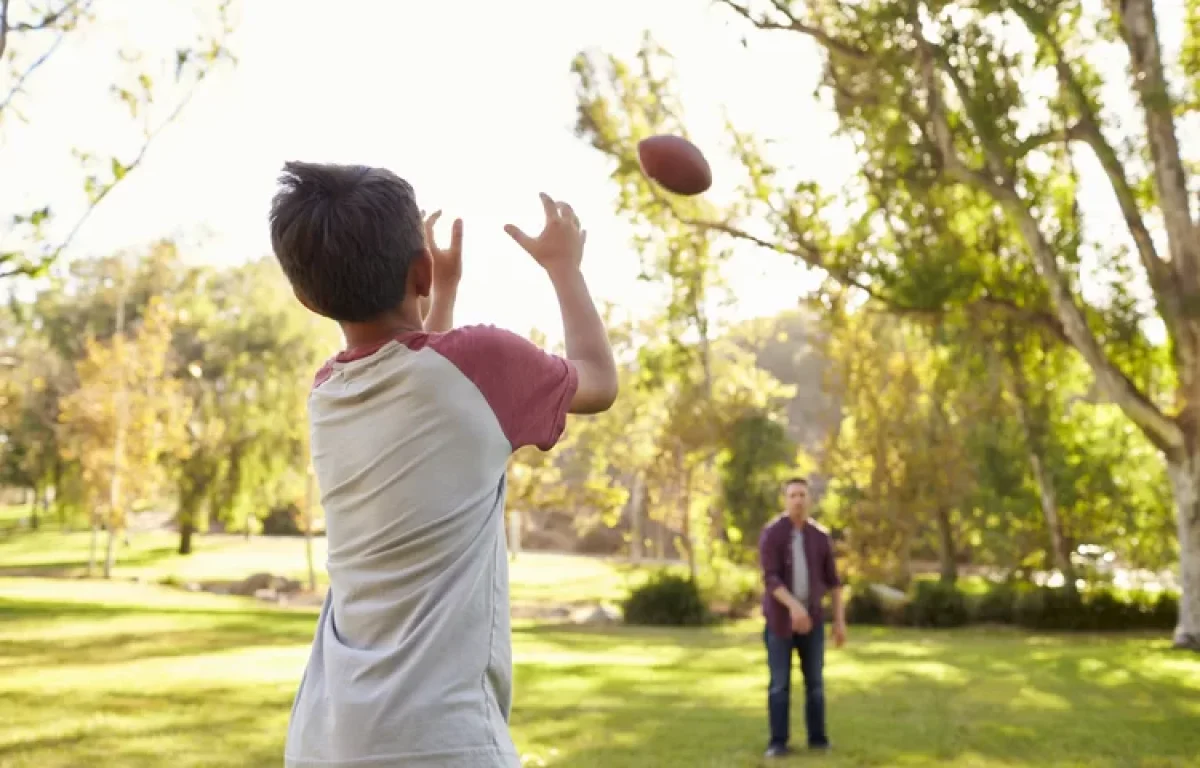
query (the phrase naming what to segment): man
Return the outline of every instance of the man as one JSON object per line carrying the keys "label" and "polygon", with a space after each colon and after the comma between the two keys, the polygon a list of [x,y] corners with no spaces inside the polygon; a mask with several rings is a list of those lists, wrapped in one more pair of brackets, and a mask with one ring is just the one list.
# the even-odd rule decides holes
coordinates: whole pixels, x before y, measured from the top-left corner
{"label": "man", "polygon": [[763,609],[767,624],[764,632],[770,678],[768,696],[770,736],[766,757],[783,757],[789,753],[791,662],[793,648],[799,656],[805,687],[805,715],[809,749],[826,750],[830,745],[826,732],[823,681],[824,642],[823,599],[828,592],[833,596],[833,640],[839,648],[845,643],[846,629],[842,592],[831,541],[827,532],[809,519],[810,487],[806,479],[792,478],[785,483],[786,512],[764,528],[759,541],[760,560],[765,582]]}

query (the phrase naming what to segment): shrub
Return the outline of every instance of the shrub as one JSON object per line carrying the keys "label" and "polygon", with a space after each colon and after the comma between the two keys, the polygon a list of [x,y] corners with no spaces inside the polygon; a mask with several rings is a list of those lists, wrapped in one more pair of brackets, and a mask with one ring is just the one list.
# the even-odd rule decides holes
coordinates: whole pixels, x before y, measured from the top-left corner
{"label": "shrub", "polygon": [[1090,630],[1107,631],[1131,629],[1143,626],[1137,601],[1124,599],[1108,587],[1101,587],[1087,593],[1084,599],[1084,608],[1081,622],[1082,628]]}
{"label": "shrub", "polygon": [[1039,587],[1023,593],[1017,599],[1015,611],[1015,623],[1027,628],[1043,630],[1079,630],[1088,628],[1084,603],[1078,594],[1062,588]]}
{"label": "shrub", "polygon": [[966,625],[970,618],[966,597],[955,585],[936,581],[923,580],[917,582],[906,610],[907,623],[913,626],[941,628],[960,627]]}
{"label": "shrub", "polygon": [[881,599],[871,590],[865,586],[852,588],[850,597],[846,605],[846,618],[849,623],[861,625],[882,625],[887,623],[887,612]]}
{"label": "shrub", "polygon": [[698,586],[692,579],[660,571],[642,585],[632,590],[622,605],[625,623],[652,626],[696,626],[706,623],[709,614]]}
{"label": "shrub", "polygon": [[1015,608],[1018,595],[1018,591],[1012,584],[1004,582],[996,582],[990,584],[985,592],[977,597],[971,602],[972,620],[979,623],[1010,624],[1014,622]]}
{"label": "shrub", "polygon": [[1179,612],[1179,596],[1168,592],[1162,592],[1148,607],[1145,617],[1147,628],[1160,629],[1174,629],[1178,622]]}

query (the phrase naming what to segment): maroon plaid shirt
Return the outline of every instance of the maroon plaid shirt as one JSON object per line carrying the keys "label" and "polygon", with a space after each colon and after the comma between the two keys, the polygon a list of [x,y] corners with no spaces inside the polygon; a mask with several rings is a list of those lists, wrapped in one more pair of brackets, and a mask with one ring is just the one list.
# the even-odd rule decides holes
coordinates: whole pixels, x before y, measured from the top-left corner
{"label": "maroon plaid shirt", "polygon": [[[783,637],[792,635],[790,614],[787,608],[773,597],[772,593],[781,585],[790,591],[794,582],[793,573],[794,566],[791,541],[794,526],[788,515],[782,515],[763,529],[759,542],[760,563],[763,571],[765,590],[762,603],[768,629],[775,635]],[[829,591],[841,586],[831,540],[826,530],[809,520],[800,531],[803,537],[808,574],[809,594],[806,607],[815,624],[823,618],[823,598]]]}

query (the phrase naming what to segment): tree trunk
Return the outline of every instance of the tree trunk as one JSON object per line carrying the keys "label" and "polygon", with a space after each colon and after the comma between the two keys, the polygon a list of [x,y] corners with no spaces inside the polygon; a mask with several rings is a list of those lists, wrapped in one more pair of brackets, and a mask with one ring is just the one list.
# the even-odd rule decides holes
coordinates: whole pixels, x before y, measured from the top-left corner
{"label": "tree trunk", "polygon": [[630,558],[633,563],[639,563],[643,556],[643,520],[646,490],[645,478],[643,472],[636,472],[634,478],[631,502],[631,515],[630,526],[631,530],[630,551]]}
{"label": "tree trunk", "polygon": [[[1172,487],[1176,509],[1180,555],[1180,574],[1181,590],[1178,622],[1174,637],[1175,646],[1200,652],[1200,447],[1181,461],[1168,460],[1167,469]],[[1194,439],[1191,444],[1197,444]]]}
{"label": "tree trunk", "polygon": [[679,488],[679,500],[682,523],[681,530],[690,576],[694,581],[697,577],[698,568],[694,542],[692,535],[691,502],[692,468],[684,466],[685,458],[681,447],[677,452],[680,483]]}
{"label": "tree trunk", "polygon": [[180,541],[178,551],[179,555],[190,555],[193,550],[192,542],[195,531],[195,526],[193,517],[189,515],[182,520],[180,526]]}
{"label": "tree trunk", "polygon": [[95,567],[97,559],[99,528],[99,513],[93,508],[91,518],[89,556],[87,570],[87,578],[93,578],[95,571]]}
{"label": "tree trunk", "polygon": [[514,558],[522,552],[522,545],[523,515],[519,507],[515,506],[510,509],[509,516],[509,548],[511,556]]}
{"label": "tree trunk", "polygon": [[317,589],[317,581],[313,550],[313,540],[312,536],[313,522],[314,491],[315,481],[311,466],[307,473],[307,481],[305,515],[305,536],[309,591],[314,594]]}
{"label": "tree trunk", "polygon": [[1031,399],[1022,359],[1011,336],[1005,339],[1005,349],[1012,386],[1017,406],[1017,416],[1026,440],[1031,471],[1037,487],[1043,518],[1050,536],[1052,560],[1064,577],[1064,586],[1073,593],[1077,589],[1075,572],[1057,506],[1057,496],[1054,486],[1054,479],[1045,461],[1046,451],[1045,435],[1049,426],[1045,408],[1036,406]]}
{"label": "tree trunk", "polygon": [[31,491],[29,498],[30,515],[29,513],[30,529],[34,531],[38,531],[40,524],[39,511],[38,507],[40,502],[40,494],[39,489],[35,487]]}
{"label": "tree trunk", "polygon": [[936,515],[939,538],[940,576],[942,583],[954,585],[958,578],[957,564],[957,555],[949,509],[943,505],[938,504]]}
{"label": "tree trunk", "polygon": [[115,559],[117,534],[117,526],[115,520],[110,520],[107,533],[106,551],[103,575],[104,579],[111,579],[115,563]]}
{"label": "tree trunk", "polygon": [[1032,472],[1038,489],[1040,504],[1045,522],[1050,534],[1053,561],[1064,577],[1064,585],[1071,593],[1077,590],[1075,572],[1057,508],[1057,498],[1052,479],[1048,475],[1041,458],[1036,451],[1031,451],[1029,459]]}

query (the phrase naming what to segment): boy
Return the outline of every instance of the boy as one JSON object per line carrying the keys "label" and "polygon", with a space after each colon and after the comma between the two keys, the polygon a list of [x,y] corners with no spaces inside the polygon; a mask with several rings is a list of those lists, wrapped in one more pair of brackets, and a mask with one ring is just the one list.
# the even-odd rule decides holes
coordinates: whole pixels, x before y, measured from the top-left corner
{"label": "boy", "polygon": [[[309,402],[312,455],[327,518],[329,591],[319,619],[309,661],[293,705],[284,759],[288,768],[495,768],[521,765],[508,731],[512,674],[507,561],[503,523],[506,466],[512,451],[530,444],[549,451],[564,430],[566,414],[606,411],[617,395],[616,369],[605,331],[580,271],[585,236],[571,207],[542,195],[546,225],[536,238],[508,225],[507,233],[545,269],[561,305],[567,357],[547,354],[522,338],[490,326],[450,328],[460,266],[461,222],[455,222],[452,246],[444,251],[433,244],[431,219],[424,230],[412,187],[389,171],[375,168],[288,163],[269,218],[274,252],[304,307],[340,323],[347,347],[318,371]],[[421,307],[433,293],[427,321]]]}

